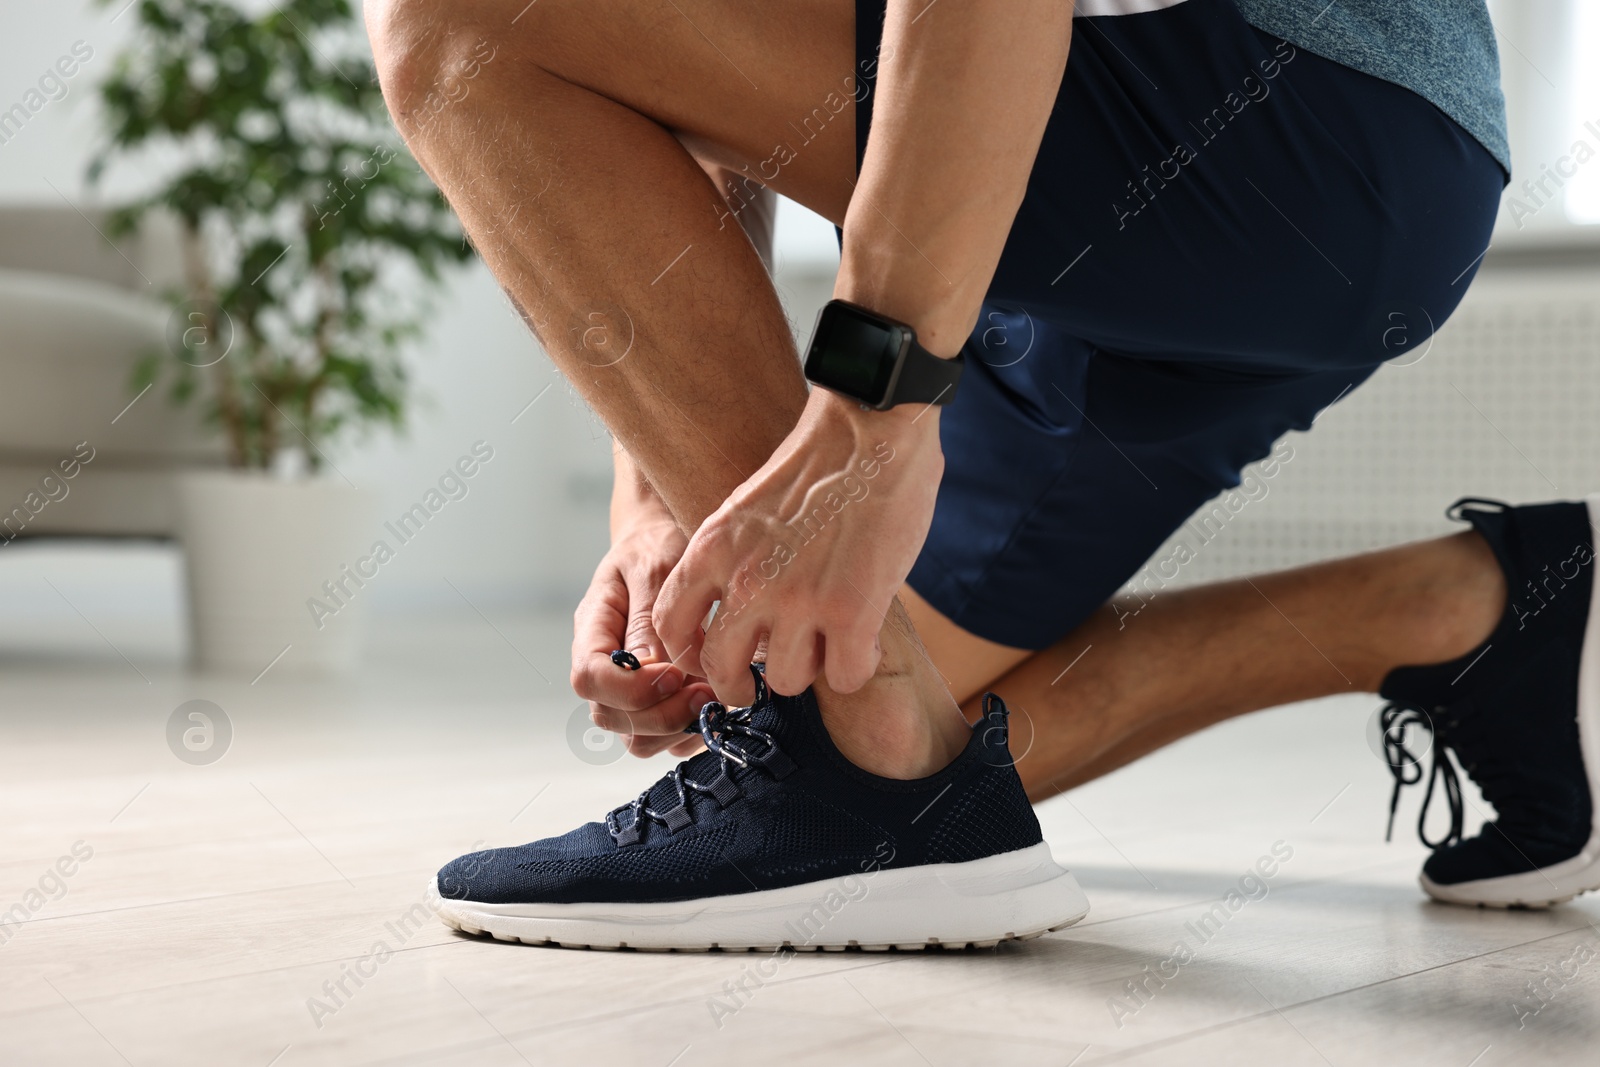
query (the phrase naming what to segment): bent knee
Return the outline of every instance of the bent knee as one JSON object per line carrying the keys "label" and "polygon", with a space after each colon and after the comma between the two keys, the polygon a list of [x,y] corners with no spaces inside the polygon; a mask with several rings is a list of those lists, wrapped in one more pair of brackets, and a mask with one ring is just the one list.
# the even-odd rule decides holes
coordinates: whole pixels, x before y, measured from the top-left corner
{"label": "bent knee", "polygon": [[424,128],[450,105],[470,96],[476,82],[504,51],[505,45],[496,43],[490,31],[491,22],[504,13],[503,4],[490,0],[473,3],[460,0],[367,0],[364,11],[380,85],[396,125],[408,137]]}

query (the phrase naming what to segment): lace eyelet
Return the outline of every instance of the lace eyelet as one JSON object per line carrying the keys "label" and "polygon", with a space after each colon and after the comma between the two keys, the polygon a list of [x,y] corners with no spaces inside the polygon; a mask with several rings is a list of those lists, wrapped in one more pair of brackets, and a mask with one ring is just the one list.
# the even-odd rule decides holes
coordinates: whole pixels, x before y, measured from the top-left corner
{"label": "lace eyelet", "polygon": [[[732,764],[744,770],[756,765],[774,778],[781,778],[796,769],[792,760],[782,752],[771,735],[754,727],[751,722],[753,707],[731,708],[711,700],[700,711],[700,733],[708,751],[719,759],[720,771],[717,780],[709,786],[683,776],[689,761],[681,762],[668,774],[678,796],[678,805],[665,813],[654,810],[648,803],[654,785],[629,804],[608,813],[605,821],[607,830],[620,847],[638,843],[643,833],[643,823],[647,819],[665,826],[670,833],[676,833],[694,822],[688,805],[689,793],[710,794],[724,809],[743,794],[728,772]],[[735,736],[747,737],[766,745],[760,755],[753,755],[731,739]],[[634,820],[625,829],[619,825],[616,814],[625,809],[633,810]]]}

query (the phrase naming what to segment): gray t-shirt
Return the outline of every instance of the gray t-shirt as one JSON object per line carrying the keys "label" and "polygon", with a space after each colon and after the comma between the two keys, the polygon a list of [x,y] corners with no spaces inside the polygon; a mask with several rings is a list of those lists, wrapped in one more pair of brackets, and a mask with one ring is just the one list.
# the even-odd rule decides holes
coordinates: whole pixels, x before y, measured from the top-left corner
{"label": "gray t-shirt", "polygon": [[1485,146],[1509,174],[1510,156],[1495,34],[1484,0],[1233,0],[1246,22],[1312,53],[1411,90],[1430,101]]}

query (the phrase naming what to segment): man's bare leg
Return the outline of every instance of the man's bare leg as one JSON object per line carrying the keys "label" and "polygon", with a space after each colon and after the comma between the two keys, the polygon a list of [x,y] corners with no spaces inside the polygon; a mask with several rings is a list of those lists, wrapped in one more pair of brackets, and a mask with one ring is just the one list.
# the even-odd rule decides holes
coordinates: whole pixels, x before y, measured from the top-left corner
{"label": "man's bare leg", "polygon": [[1224,582],[1159,594],[1134,615],[1108,606],[1056,645],[1035,654],[985,642],[961,630],[912,593],[906,593],[913,619],[955,692],[976,717],[976,695],[991,687],[1006,699],[1018,721],[1013,744],[1023,782],[1035,801],[1091,780],[1183,736],[1236,715],[1333,693],[1377,691],[1386,673],[1401,665],[1444,662],[1467,653],[1487,638],[1505,610],[1505,579],[1488,546],[1477,533],[1464,533],[1255,578]]}
{"label": "man's bare leg", "polygon": [[[390,106],[413,149],[454,203],[476,245],[569,378],[617,435],[688,531],[767,457],[793,426],[806,395],[786,322],[759,260],[696,160],[739,170],[769,163],[773,144],[790,141],[789,120],[807,114],[853,71],[852,6],[837,0],[756,9],[726,2],[684,0],[672,10],[648,3],[594,6],[568,0],[444,5],[418,0],[369,5],[375,49]],[[1200,727],[1246,711],[1331,692],[1372,689],[1392,665],[1446,659],[1475,644],[1492,626],[1505,596],[1487,551],[1469,535],[1258,580],[1164,595],[1121,630],[1109,608],[1053,648],[1032,656],[967,635],[913,598],[913,619],[963,701],[991,685],[1026,711],[1039,733],[1020,768],[1035,797],[1076,784]],[[964,732],[910,625],[885,627],[880,675],[857,695],[820,694],[824,715],[840,747],[862,767],[906,777],[931,771],[951,757]],[[847,107],[765,183],[837,222],[843,219],[853,173],[854,114]],[[434,115],[423,104],[433,87],[477,57],[468,93]],[[590,347],[591,326],[601,326],[608,343]],[[628,355],[613,363],[625,335]]]}
{"label": "man's bare leg", "polygon": [[[387,101],[413,152],[450,199],[478,250],[564,373],[610,428],[685,531],[691,531],[767,458],[795,425],[807,395],[787,323],[765,269],[699,161],[759,175],[771,187],[839,223],[849,203],[854,169],[854,107],[843,108],[792,153],[774,157],[774,146],[797,140],[790,124],[843,92],[854,72],[853,5],[847,0],[757,6],[717,0],[594,4],[579,0],[444,2],[440,0],[389,0],[368,5],[369,28]],[[817,686],[824,718],[843,753],[863,768],[898,778],[924,775],[946,764],[965,745],[966,726],[896,603],[880,638],[884,655],[876,678],[848,697]],[[435,111],[428,97],[446,82],[469,90]]]}

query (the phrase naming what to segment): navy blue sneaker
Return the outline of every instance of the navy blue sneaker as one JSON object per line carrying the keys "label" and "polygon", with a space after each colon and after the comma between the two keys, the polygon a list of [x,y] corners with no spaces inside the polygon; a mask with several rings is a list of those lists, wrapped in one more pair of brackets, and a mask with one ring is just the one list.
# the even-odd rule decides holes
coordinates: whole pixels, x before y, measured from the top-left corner
{"label": "navy blue sneaker", "polygon": [[964,752],[943,771],[907,782],[870,775],[846,760],[830,740],[811,692],[790,698],[768,692],[758,676],[758,702],[748,709],[707,703],[699,724],[708,749],[685,761],[630,804],[560,837],[461,856],[439,871],[434,882],[440,918],[456,929],[509,941],[576,947],[703,951],[709,949],[867,949],[990,946],[1004,940],[1031,938],[1075,923],[1087,913],[1087,901],[1072,875],[1054,863],[1008,752],[1006,707],[992,694]]}
{"label": "navy blue sneaker", "polygon": [[[1398,668],[1385,678],[1380,726],[1395,787],[1390,808],[1390,832],[1401,787],[1423,780],[1422,756],[1406,746],[1412,726],[1432,733],[1433,748],[1418,833],[1433,851],[1419,878],[1428,895],[1445,902],[1498,907],[1545,907],[1600,887],[1600,822],[1595,821],[1600,793],[1600,624],[1595,624],[1594,533],[1600,499],[1516,507],[1471,497],[1456,502],[1446,514],[1472,525],[1493,550],[1507,581],[1508,601],[1502,620],[1484,643],[1458,660],[1435,666]],[[1464,815],[1460,784],[1447,750],[1479,787],[1498,815],[1473,838],[1462,839]],[[1442,840],[1430,840],[1424,825],[1436,785],[1443,784],[1452,825]]]}

